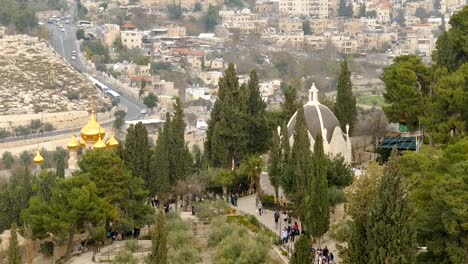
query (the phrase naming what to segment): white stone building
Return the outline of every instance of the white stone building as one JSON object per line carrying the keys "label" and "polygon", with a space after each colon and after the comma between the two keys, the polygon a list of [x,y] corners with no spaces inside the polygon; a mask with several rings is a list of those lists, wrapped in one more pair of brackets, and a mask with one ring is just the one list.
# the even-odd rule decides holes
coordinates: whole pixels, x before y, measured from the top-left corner
{"label": "white stone building", "polygon": [[[315,143],[315,139],[320,132],[322,136],[325,153],[331,156],[335,156],[339,155],[343,156],[346,162],[351,163],[352,159],[351,142],[349,135],[349,130],[348,128],[345,134],[341,129],[337,118],[327,106],[321,104],[318,99],[318,90],[314,83],[310,89],[309,100],[304,106],[305,119],[312,150]],[[288,123],[288,135],[291,146],[294,144],[293,136],[296,124],[297,111],[291,118]]]}
{"label": "white stone building", "polygon": [[329,15],[329,0],[280,0],[279,6],[280,14],[290,16],[305,16],[315,18],[327,18]]}

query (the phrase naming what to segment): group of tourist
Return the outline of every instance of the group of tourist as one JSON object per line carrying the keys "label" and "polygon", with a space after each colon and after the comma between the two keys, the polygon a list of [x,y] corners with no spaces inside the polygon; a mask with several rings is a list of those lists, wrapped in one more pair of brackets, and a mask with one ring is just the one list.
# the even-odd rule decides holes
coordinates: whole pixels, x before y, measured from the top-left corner
{"label": "group of tourist", "polygon": [[[282,233],[282,243],[285,244],[289,242],[289,241],[294,242],[296,236],[300,235],[300,231],[299,226],[297,222],[294,222],[294,224],[292,224],[292,219],[290,215],[285,211],[283,213],[284,227]],[[278,229],[278,227],[280,219],[280,214],[279,210],[276,210],[274,214],[275,224],[275,229]]]}
{"label": "group of tourist", "polygon": [[315,256],[317,256],[318,263],[321,264],[333,264],[334,262],[334,257],[333,253],[329,251],[329,250],[326,245],[323,249],[318,248],[317,251],[311,244],[310,248],[310,252]]}

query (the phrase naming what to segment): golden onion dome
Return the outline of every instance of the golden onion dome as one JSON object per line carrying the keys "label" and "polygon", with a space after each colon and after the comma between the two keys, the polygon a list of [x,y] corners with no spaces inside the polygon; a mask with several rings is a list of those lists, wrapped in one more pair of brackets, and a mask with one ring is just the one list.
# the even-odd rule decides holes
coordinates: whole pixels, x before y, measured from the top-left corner
{"label": "golden onion dome", "polygon": [[44,159],[41,155],[39,149],[39,147],[36,151],[36,154],[34,158],[33,157],[33,162],[38,165],[42,165],[44,161]]}
{"label": "golden onion dome", "polygon": [[79,142],[81,147],[82,148],[86,148],[86,144],[87,145],[83,138],[81,138]]}
{"label": "golden onion dome", "polygon": [[89,120],[87,124],[82,128],[80,132],[82,139],[86,142],[91,144],[97,142],[100,137],[104,139],[105,133],[105,131],[96,120],[95,110],[92,110],[90,119]]}
{"label": "golden onion dome", "polygon": [[115,139],[114,134],[114,133],[112,133],[110,138],[107,140],[106,144],[109,149],[113,149],[117,148],[117,147],[119,144],[117,140]]}
{"label": "golden onion dome", "polygon": [[102,149],[106,148],[106,144],[101,140],[101,138],[100,136],[94,145],[93,143],[93,149]]}
{"label": "golden onion dome", "polygon": [[71,141],[67,144],[67,148],[70,150],[77,150],[79,149],[81,145],[80,144],[76,139],[76,137],[77,136],[73,135]]}

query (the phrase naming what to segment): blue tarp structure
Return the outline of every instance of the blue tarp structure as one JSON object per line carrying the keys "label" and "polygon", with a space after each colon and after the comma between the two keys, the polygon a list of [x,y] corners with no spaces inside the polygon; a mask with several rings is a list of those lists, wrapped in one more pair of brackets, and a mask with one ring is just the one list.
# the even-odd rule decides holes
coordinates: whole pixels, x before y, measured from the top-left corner
{"label": "blue tarp structure", "polygon": [[383,139],[378,146],[378,148],[384,148],[391,149],[396,148],[399,150],[416,150],[417,146],[416,142],[419,141],[418,144],[419,146],[422,142],[422,137],[415,136],[403,137],[392,137],[388,136],[383,138]]}

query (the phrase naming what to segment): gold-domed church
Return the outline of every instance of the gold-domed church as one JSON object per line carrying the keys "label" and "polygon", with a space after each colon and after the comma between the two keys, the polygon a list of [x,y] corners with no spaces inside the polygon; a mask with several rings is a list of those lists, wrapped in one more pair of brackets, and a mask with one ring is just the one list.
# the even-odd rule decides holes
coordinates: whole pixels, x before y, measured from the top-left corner
{"label": "gold-domed church", "polygon": [[80,134],[80,138],[81,139],[77,140],[76,135],[73,135],[67,146],[69,153],[68,168],[66,171],[65,176],[68,177],[75,171],[79,169],[78,165],[79,157],[79,150],[85,151],[93,149],[116,149],[119,144],[115,138],[113,132],[107,141],[104,140],[106,133],[105,129],[100,125],[96,118],[96,114],[93,106],[91,113],[90,118],[85,126],[81,129]]}

